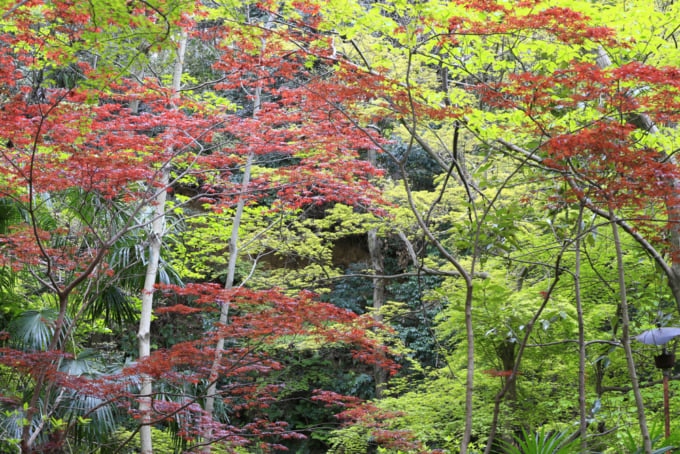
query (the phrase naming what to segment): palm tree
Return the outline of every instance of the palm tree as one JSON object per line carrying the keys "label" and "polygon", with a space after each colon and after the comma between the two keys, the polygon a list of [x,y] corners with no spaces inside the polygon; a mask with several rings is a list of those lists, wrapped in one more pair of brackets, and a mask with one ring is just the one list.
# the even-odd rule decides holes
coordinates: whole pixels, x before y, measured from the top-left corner
{"label": "palm tree", "polygon": [[[69,296],[69,310],[62,324],[57,323],[59,315],[56,293],[35,276],[42,271],[28,266],[18,271],[7,267],[0,268],[0,296],[15,303],[0,325],[5,345],[13,350],[15,359],[28,361],[37,354],[44,353],[43,360],[52,363],[54,371],[47,386],[36,389],[35,371],[30,368],[0,366],[0,387],[4,392],[0,400],[0,452],[16,450],[29,417],[32,446],[50,450],[67,442],[72,446],[96,446],[112,439],[114,433],[128,415],[118,412],[115,403],[87,388],[79,389],[71,384],[80,379],[105,384],[124,367],[124,355],[112,355],[103,350],[87,349],[87,326],[97,325],[114,332],[137,321],[138,311],[135,298],[143,284],[147,258],[144,244],[146,234],[142,228],[130,229],[129,225],[145,225],[144,214],[121,202],[106,200],[94,193],[74,188],[59,194],[44,196],[49,203],[42,203],[38,215],[39,228],[54,231],[59,227],[68,226],[61,235],[52,235],[48,246],[57,250],[76,250],[77,254],[87,257],[94,253],[99,236],[109,232],[126,231],[109,249],[96,273]],[[21,215],[21,205],[0,201],[0,234],[8,232],[11,226],[21,226],[27,219]],[[181,284],[179,277],[169,264],[161,260],[159,282]],[[69,282],[78,271],[54,268],[50,271],[62,282]],[[25,402],[29,402],[37,391],[39,395],[35,411],[28,412]],[[56,345],[60,352],[49,352],[50,345]]]}

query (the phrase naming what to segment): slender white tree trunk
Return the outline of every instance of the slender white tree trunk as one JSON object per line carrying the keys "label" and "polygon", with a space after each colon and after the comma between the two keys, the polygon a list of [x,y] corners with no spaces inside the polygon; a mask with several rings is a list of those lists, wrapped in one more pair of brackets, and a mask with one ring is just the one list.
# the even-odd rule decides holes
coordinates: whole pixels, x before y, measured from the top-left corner
{"label": "slender white tree trunk", "polygon": [[[384,260],[382,252],[382,242],[379,236],[377,229],[371,229],[368,233],[368,245],[373,271],[377,275],[384,275]],[[373,277],[373,300],[374,318],[378,321],[382,321],[381,309],[385,302],[386,279],[382,277]],[[388,378],[386,370],[378,366],[374,366],[375,394],[378,399],[383,395],[384,388]]]}
{"label": "slender white tree trunk", "polygon": [[[236,209],[233,220],[229,245],[229,257],[225,289],[232,289],[234,286],[235,272],[239,253],[239,231],[246,200],[246,193],[249,183],[253,159],[253,154],[251,153],[247,156],[241,188],[241,193],[238,200]],[[208,423],[204,435],[204,440],[207,444],[203,448],[202,453],[207,454],[211,453],[211,447],[210,442],[213,436],[213,432],[210,422],[213,416],[215,407],[215,401],[217,390],[217,382],[219,375],[219,371],[225,340],[224,336],[220,336],[215,347],[215,354],[209,377],[209,385],[206,396],[204,409]],[[219,322],[220,326],[226,325],[228,321],[230,305],[230,301],[222,301]]]}
{"label": "slender white tree trunk", "polygon": [[581,294],[581,247],[583,231],[583,216],[584,208],[581,204],[579,211],[579,215],[577,221],[577,233],[574,246],[575,251],[574,287],[578,326],[579,367],[578,383],[579,395],[579,431],[581,451],[587,453],[587,430],[588,426],[586,408],[586,356],[585,327],[583,309]]}
{"label": "slender white tree trunk", "polygon": [[[225,287],[228,291],[234,287],[235,272],[239,254],[239,231],[249,188],[251,172],[254,156],[254,152],[249,152],[246,158],[240,192],[233,220],[229,245],[229,257]],[[210,454],[213,431],[211,424],[214,412],[214,408],[217,391],[217,382],[219,375],[219,367],[221,362],[225,340],[223,336],[219,336],[215,349],[215,354],[209,377],[209,387],[207,391],[204,409],[207,422],[203,436],[205,445],[202,450],[203,454]],[[255,88],[253,106],[253,118],[257,118],[261,109],[262,83]],[[221,305],[220,317],[219,321],[220,325],[227,325],[230,306],[230,301],[223,301]],[[274,16],[271,14],[264,28],[269,30],[273,23]],[[266,42],[263,37],[261,50],[264,55]]]}
{"label": "slender white tree trunk", "polygon": [[[161,176],[156,196],[153,200],[152,223],[149,235],[149,253],[144,284],[141,297],[142,305],[138,332],[139,352],[139,360],[150,356],[151,336],[150,328],[153,309],[153,296],[160,259],[160,254],[165,227],[166,190],[169,183],[169,170],[165,162],[159,172]],[[153,384],[151,378],[145,375],[141,379],[139,410],[142,416],[141,421],[140,434],[141,454],[152,454],[153,446],[151,434],[152,410],[152,400]],[[173,74],[172,89],[175,98],[179,92],[187,41],[187,35],[183,32],[180,37]]]}
{"label": "slender white tree trunk", "polygon": [[[368,246],[373,272],[376,276],[383,276],[385,271],[384,259],[382,251],[383,243],[379,235],[377,227],[369,231],[367,235]],[[380,311],[385,302],[386,279],[382,277],[373,277],[373,300],[374,318],[379,321],[382,321],[382,315]],[[374,373],[375,387],[376,397],[381,397],[387,378],[387,372],[378,366],[375,366]],[[377,167],[377,158],[375,150],[370,150],[368,154],[368,161],[375,167]]]}
{"label": "slender white tree trunk", "polygon": [[[140,360],[150,355],[150,327],[153,308],[153,295],[160,258],[160,252],[163,232],[165,225],[164,210],[166,198],[166,190],[162,187],[156,196],[153,214],[154,219],[149,237],[149,254],[144,285],[142,292],[142,307],[138,333],[139,351]],[[140,431],[141,454],[149,454],[153,453],[151,431],[152,390],[152,379],[144,374],[141,379],[139,410],[142,416]],[[168,170],[162,169],[161,185],[167,185],[168,179]]]}
{"label": "slender white tree trunk", "polygon": [[639,386],[635,363],[630,343],[630,322],[627,297],[623,259],[623,253],[617,223],[617,218],[612,209],[609,210],[611,220],[613,241],[615,245],[620,299],[621,319],[622,334],[621,341],[625,354],[632,388],[635,400],[637,411],[638,422],[643,443],[643,449],[646,454],[652,454],[652,445],[646,420],[644,405]]}
{"label": "slender white tree trunk", "polygon": [[[254,154],[250,152],[247,157],[243,172],[240,194],[237,203],[232,225],[229,247],[229,256],[225,289],[229,290],[234,288],[235,272],[239,254],[239,232],[249,187]],[[206,444],[201,452],[205,454],[211,453],[211,447],[210,442],[213,436],[213,432],[210,422],[213,418],[215,401],[217,390],[217,382],[219,375],[219,368],[222,357],[225,339],[220,335],[215,348],[215,354],[209,377],[209,387],[207,391],[204,409],[208,423],[203,436]],[[222,301],[221,306],[219,325],[226,325],[228,321],[230,301]],[[253,117],[257,117],[261,107],[262,86],[258,86],[255,91]],[[263,53],[265,44],[263,40]]]}

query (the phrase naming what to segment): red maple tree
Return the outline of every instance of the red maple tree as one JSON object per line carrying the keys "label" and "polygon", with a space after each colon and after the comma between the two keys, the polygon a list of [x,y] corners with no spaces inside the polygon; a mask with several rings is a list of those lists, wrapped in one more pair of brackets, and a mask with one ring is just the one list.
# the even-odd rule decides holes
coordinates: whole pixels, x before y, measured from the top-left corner
{"label": "red maple tree", "polygon": [[[272,357],[276,350],[297,342],[345,346],[356,360],[394,370],[385,348],[370,336],[377,323],[315,300],[308,292],[292,297],[277,291],[227,290],[211,285],[163,288],[192,302],[165,307],[158,311],[176,317],[212,310],[228,298],[233,313],[228,324],[218,325],[192,340],[159,351],[117,372],[104,375],[72,372],[81,352],[68,343],[80,329],[101,290],[121,280],[127,269],[118,267],[116,250],[120,243],[137,237],[153,220],[148,216],[159,192],[192,183],[195,197],[219,210],[233,205],[239,196],[246,196],[249,203],[259,203],[265,195],[277,199],[271,208],[281,210],[342,202],[366,209],[374,207],[378,192],[367,182],[377,171],[356,156],[358,151],[373,147],[375,138],[356,133],[355,124],[322,100],[310,96],[306,84],[316,78],[304,59],[286,47],[288,36],[300,32],[295,26],[270,31],[256,21],[250,24],[201,22],[200,6],[148,2],[90,3],[33,0],[13,2],[3,15],[15,28],[0,34],[0,76],[3,82],[0,113],[0,198],[20,214],[0,237],[0,264],[38,292],[55,316],[39,318],[49,332],[46,343],[30,346],[9,335],[0,351],[0,363],[27,384],[6,391],[3,401],[17,430],[12,437],[24,452],[58,452],[69,437],[84,430],[100,409],[112,405],[138,419],[135,388],[141,374],[160,380],[176,395],[153,394],[150,424],[172,421],[183,438],[200,444],[206,426],[213,426],[211,441],[234,447],[297,436],[282,422],[269,419],[263,410],[284,385],[267,383],[259,378],[283,365]],[[217,55],[210,70],[221,77],[173,94],[158,74],[144,75],[144,70],[173,48],[173,35],[183,28],[196,43],[211,44]],[[218,370],[219,396],[241,424],[215,420],[201,408],[202,391],[209,376],[216,338],[228,338]],[[283,155],[289,164],[276,167],[276,179],[255,179],[244,194],[237,178],[247,156]],[[98,405],[78,419],[69,413],[68,400],[97,399]],[[242,109],[214,106],[207,90],[233,99]],[[256,91],[263,97],[255,116],[247,111]],[[162,184],[162,169],[172,169],[170,186]],[[252,14],[267,15],[267,11],[248,6]]]}

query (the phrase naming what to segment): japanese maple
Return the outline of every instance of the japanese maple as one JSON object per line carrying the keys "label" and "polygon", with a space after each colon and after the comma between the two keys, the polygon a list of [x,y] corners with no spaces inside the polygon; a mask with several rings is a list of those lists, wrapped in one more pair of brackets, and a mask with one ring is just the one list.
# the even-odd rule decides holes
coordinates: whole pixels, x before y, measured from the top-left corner
{"label": "japanese maple", "polygon": [[[465,302],[467,357],[467,416],[460,450],[465,453],[471,440],[475,358],[473,276],[484,261],[487,224],[502,207],[503,193],[527,167],[538,163],[546,182],[562,177],[571,188],[560,201],[566,207],[579,203],[611,222],[621,223],[666,272],[670,282],[677,275],[648,240],[658,240],[658,224],[667,225],[670,241],[662,247],[672,247],[678,236],[675,228],[677,171],[670,139],[651,136],[652,126],[674,125],[677,110],[677,70],[631,63],[609,68],[601,64],[602,54],[630,48],[632,42],[616,37],[613,30],[591,21],[588,16],[575,10],[541,2],[518,3],[465,1],[435,6],[433,2],[413,4],[398,3],[354,9],[357,18],[348,24],[341,12],[334,24],[342,41],[327,58],[337,58],[338,74],[345,78],[347,86],[358,91],[343,110],[349,117],[363,118],[352,109],[359,104],[376,115],[371,128],[398,137],[409,145],[404,156],[392,156],[404,182],[407,201],[419,230],[455,270],[466,289]],[[461,187],[462,203],[468,211],[471,235],[467,249],[459,252],[445,230],[437,232],[431,218],[455,179]],[[404,161],[416,147],[426,150],[446,175],[438,196],[428,207],[410,191]],[[517,164],[489,191],[486,172],[499,149],[511,155]],[[520,343],[518,356],[513,358],[514,370],[497,396],[494,418],[498,415],[500,401],[515,381],[524,343]],[[497,419],[493,419],[486,452],[492,449]],[[545,299],[530,320],[540,315],[549,300]],[[524,326],[527,340],[534,321]],[[320,88],[317,93],[334,93],[331,88]],[[468,156],[478,157],[474,164],[465,163]],[[456,222],[443,215],[445,226]],[[671,284],[674,294],[678,295],[676,282]]]}
{"label": "japanese maple", "polygon": [[[292,299],[274,292],[246,292],[227,295],[235,315],[196,340],[153,352],[122,372],[102,375],[78,372],[63,365],[82,361],[80,348],[67,342],[82,329],[91,308],[106,290],[123,281],[135,263],[119,261],[118,248],[132,239],[145,241],[144,231],[154,224],[152,244],[162,235],[163,195],[176,187],[196,186],[196,198],[220,210],[235,204],[240,163],[248,156],[286,155],[291,165],[277,167],[252,181],[240,198],[245,203],[257,203],[266,195],[275,194],[277,210],[345,201],[366,209],[378,193],[365,181],[375,173],[371,166],[356,159],[356,150],[372,146],[372,139],[353,133],[355,124],[305,96],[304,83],[310,73],[303,59],[291,56],[287,34],[297,30],[261,31],[256,22],[215,27],[193,21],[211,13],[192,4],[144,2],[91,3],[19,1],[5,10],[2,39],[4,89],[0,117],[2,143],[1,196],[23,214],[2,237],[3,251],[0,264],[18,274],[23,283],[45,294],[43,305],[57,307],[54,318],[41,318],[49,342],[22,350],[20,341],[11,337],[1,356],[2,364],[27,379],[31,388],[14,390],[24,399],[6,398],[14,429],[11,436],[24,452],[59,450],[67,438],[83,431],[89,419],[98,420],[99,410],[112,404],[140,419],[141,426],[174,419],[183,438],[200,443],[206,427],[213,427],[210,441],[235,446],[289,434],[283,423],[269,420],[257,410],[272,399],[279,385],[260,385],[255,377],[280,367],[267,350],[299,341],[355,346],[355,359],[392,368],[383,348],[366,335],[376,325],[330,306],[314,303],[309,294]],[[170,56],[182,29],[196,42],[217,43],[213,70],[223,76],[203,83],[213,91],[166,86],[160,67]],[[173,401],[160,399],[146,387],[140,396],[134,388],[146,376],[170,386],[219,380],[219,397],[237,413],[250,412],[240,428],[215,419],[201,407],[203,385]],[[94,399],[98,404],[76,419],[65,400]],[[258,116],[243,115],[237,108],[248,109],[255,86],[268,98],[258,105]],[[214,378],[209,374],[217,338],[228,339]],[[249,43],[261,43],[260,33],[271,34],[264,52],[253,53]],[[210,306],[223,304],[226,296],[212,288]],[[173,310],[179,316],[193,311],[181,305]],[[245,5],[244,13],[262,13],[257,7]],[[151,266],[147,271],[153,283],[157,271]],[[146,285],[142,297],[152,294]],[[146,261],[143,251],[137,260]]]}
{"label": "japanese maple", "polygon": [[[539,201],[553,214],[578,205],[580,224],[585,208],[628,233],[662,267],[679,302],[677,206],[678,173],[672,131],[678,119],[678,70],[639,63],[602,64],[606,52],[632,55],[632,44],[575,9],[539,1],[365,2],[307,1],[303,2],[65,1],[17,0],[5,6],[0,25],[0,199],[13,214],[2,228],[0,264],[26,302],[12,308],[13,319],[2,336],[1,364],[18,379],[1,398],[7,414],[4,430],[23,452],[57,452],[73,437],[90,437],[115,414],[132,416],[127,425],[143,432],[142,452],[150,452],[151,426],[173,428],[184,448],[209,452],[213,443],[231,449],[278,449],[300,434],[273,411],[279,397],[290,397],[292,385],[283,371],[290,356],[329,350],[361,367],[396,370],[378,337],[380,315],[365,318],[317,301],[314,294],[258,273],[258,261],[246,259],[242,243],[276,233],[280,241],[297,233],[267,220],[322,217],[340,202],[356,213],[384,214],[381,192],[371,184],[380,174],[366,158],[382,150],[404,187],[394,198],[394,218],[384,226],[370,225],[374,241],[386,231],[403,243],[403,260],[421,272],[442,276],[442,298],[452,299],[447,317],[458,321],[449,354],[464,350],[458,369],[446,371],[465,382],[465,415],[453,442],[466,453],[475,435],[492,450],[502,401],[516,399],[516,381],[532,377],[523,364],[529,340],[551,304],[570,246],[581,248],[588,230],[579,225],[574,241],[552,225],[557,253],[541,263],[547,277],[531,287],[515,264],[487,272],[493,259],[515,261],[519,225],[531,230],[512,212]],[[305,389],[303,399],[341,411],[363,436],[392,449],[425,450],[424,445],[390,424],[400,413],[374,414],[375,408],[327,389]],[[144,300],[145,317],[138,333],[145,343],[137,360],[107,371],[81,348],[91,325],[114,331],[135,320],[134,294]],[[484,332],[478,278],[503,288],[495,296],[513,305],[506,281],[513,272],[521,275],[515,293],[535,303],[529,314],[522,312],[521,336],[500,339],[495,325]],[[227,268],[204,274],[223,282],[168,285],[169,256],[161,240],[191,237],[174,259],[211,254]],[[472,429],[474,381],[493,379],[475,374],[479,363],[501,377],[486,441]],[[442,169],[433,194],[417,194],[410,185],[406,163],[417,147]],[[162,321],[187,322],[185,337],[151,351],[151,303]],[[201,229],[164,235],[195,214]],[[624,265],[619,261],[619,307],[626,309]],[[585,338],[580,325],[580,375],[585,377]],[[373,253],[376,284],[385,284],[379,256]],[[585,403],[579,407],[582,434],[586,433]],[[264,219],[244,227],[243,214]],[[635,366],[629,353],[626,358],[633,383]],[[340,221],[308,230],[341,228]],[[514,184],[528,191],[515,201]],[[616,228],[617,257],[624,254]],[[109,318],[118,300],[121,315]],[[555,180],[569,187],[559,192]]]}

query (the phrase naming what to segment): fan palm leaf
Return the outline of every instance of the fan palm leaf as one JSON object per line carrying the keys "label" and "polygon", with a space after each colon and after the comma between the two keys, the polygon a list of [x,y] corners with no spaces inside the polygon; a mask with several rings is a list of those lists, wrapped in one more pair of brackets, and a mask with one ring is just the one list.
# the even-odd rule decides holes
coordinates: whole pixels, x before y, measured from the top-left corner
{"label": "fan palm leaf", "polygon": [[127,323],[135,322],[138,316],[136,307],[133,300],[128,293],[122,287],[113,284],[105,286],[99,294],[94,298],[92,302],[87,308],[85,314],[89,319],[94,320],[103,316],[104,322],[107,326],[116,325],[121,326]]}
{"label": "fan palm leaf", "polygon": [[[55,413],[71,428],[69,434],[79,444],[88,445],[101,440],[110,438],[118,427],[120,417],[113,402],[108,402],[103,398],[72,389],[65,390],[59,410]],[[106,371],[111,365],[105,362],[97,350],[86,349],[75,357],[63,360],[60,366],[60,371],[73,376],[89,378],[95,380],[101,380],[104,385],[107,379]]]}
{"label": "fan palm leaf", "polygon": [[[36,310],[29,310],[25,311],[11,321],[8,328],[12,345],[16,348],[31,351],[46,350],[53,337],[58,314],[58,310],[51,308]],[[67,318],[64,325],[59,335],[62,341],[71,320]]]}
{"label": "fan palm leaf", "polygon": [[119,416],[116,412],[113,404],[105,401],[98,397],[73,392],[68,397],[68,404],[65,408],[65,412],[62,417],[72,428],[70,434],[80,445],[87,441],[90,444],[111,438],[113,434],[117,429],[119,425]]}

